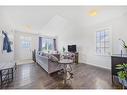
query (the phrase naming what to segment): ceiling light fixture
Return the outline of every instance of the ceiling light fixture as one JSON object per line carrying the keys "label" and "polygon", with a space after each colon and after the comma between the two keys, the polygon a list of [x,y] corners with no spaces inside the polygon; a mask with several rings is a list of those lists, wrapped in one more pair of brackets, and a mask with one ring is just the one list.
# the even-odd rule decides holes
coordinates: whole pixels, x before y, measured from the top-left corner
{"label": "ceiling light fixture", "polygon": [[96,10],[92,10],[89,12],[89,16],[96,16],[97,15],[97,11]]}

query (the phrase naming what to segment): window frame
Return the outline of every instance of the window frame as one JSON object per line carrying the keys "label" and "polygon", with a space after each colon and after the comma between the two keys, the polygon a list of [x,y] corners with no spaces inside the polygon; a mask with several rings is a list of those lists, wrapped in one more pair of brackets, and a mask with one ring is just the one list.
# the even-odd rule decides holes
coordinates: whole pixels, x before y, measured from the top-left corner
{"label": "window frame", "polygon": [[29,36],[20,36],[21,44],[21,48],[27,49],[31,47],[32,38]]}
{"label": "window frame", "polygon": [[[41,38],[41,51],[48,52],[57,50],[57,38],[55,37],[44,36],[40,36]],[[49,50],[48,49],[44,50],[42,49],[43,47],[42,48],[43,44],[43,38],[48,39],[52,39],[54,46],[53,44],[53,49]],[[54,38],[55,40],[55,45],[54,42]]]}
{"label": "window frame", "polygon": [[[53,39],[52,38],[42,37],[42,51],[50,51],[54,50],[54,46]],[[50,45],[53,44],[53,46],[50,50],[49,45]],[[45,46],[44,43],[43,42],[45,42]],[[44,44],[45,47],[43,47]],[[45,49],[44,50],[44,48],[45,48]]]}
{"label": "window frame", "polygon": [[[96,30],[95,35],[95,45],[96,43],[95,49],[96,55],[101,56],[111,56],[112,54],[112,34],[111,25],[110,27],[106,27],[102,28]],[[102,48],[104,48],[104,53],[100,52],[102,53],[97,53],[97,47],[98,49],[97,44],[97,32],[107,32],[108,34],[108,42],[106,42],[104,37],[104,47]],[[105,49],[108,48],[109,48],[108,52],[109,51],[108,53],[105,52],[106,50]],[[100,39],[99,43],[100,42],[99,44],[101,45],[102,43]],[[105,45],[108,43],[108,47],[105,47]],[[101,38],[102,37],[98,38],[101,39]],[[101,46],[100,47],[101,49]]]}

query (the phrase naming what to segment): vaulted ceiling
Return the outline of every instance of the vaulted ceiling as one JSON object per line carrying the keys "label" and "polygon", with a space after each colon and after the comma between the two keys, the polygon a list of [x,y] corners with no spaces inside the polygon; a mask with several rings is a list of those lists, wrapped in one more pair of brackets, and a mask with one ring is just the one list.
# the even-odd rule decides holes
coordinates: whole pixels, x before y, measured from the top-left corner
{"label": "vaulted ceiling", "polygon": [[[7,6],[2,7],[1,5],[0,9],[0,12],[1,16],[5,21],[7,24],[12,25],[14,29],[21,31],[35,31],[33,32],[41,31],[46,24],[54,17],[57,15],[62,17],[65,19],[78,25],[84,26],[84,27],[92,25],[98,23],[100,23],[107,20],[118,17],[119,16],[124,15],[127,11],[127,7],[123,6],[122,7],[118,6],[103,6],[105,7],[99,6],[100,7],[94,6],[59,6]],[[90,16],[89,14],[91,10],[95,10],[96,12],[96,16]]]}

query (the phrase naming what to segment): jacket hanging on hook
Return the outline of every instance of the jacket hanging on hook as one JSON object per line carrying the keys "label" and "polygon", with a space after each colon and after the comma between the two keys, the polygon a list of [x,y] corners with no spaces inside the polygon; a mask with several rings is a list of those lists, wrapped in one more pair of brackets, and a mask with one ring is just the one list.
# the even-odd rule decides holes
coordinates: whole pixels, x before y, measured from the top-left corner
{"label": "jacket hanging on hook", "polygon": [[5,36],[3,42],[3,50],[6,50],[8,53],[12,51],[11,48],[10,42],[8,37],[7,34],[7,32],[6,34],[3,30],[2,33],[4,36]]}

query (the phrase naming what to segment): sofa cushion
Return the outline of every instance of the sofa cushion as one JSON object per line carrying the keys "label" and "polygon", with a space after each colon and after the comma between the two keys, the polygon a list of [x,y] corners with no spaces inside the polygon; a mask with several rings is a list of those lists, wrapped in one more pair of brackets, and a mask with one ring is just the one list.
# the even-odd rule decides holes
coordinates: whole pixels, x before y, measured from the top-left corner
{"label": "sofa cushion", "polygon": [[44,52],[42,50],[40,53],[41,56],[44,56]]}

